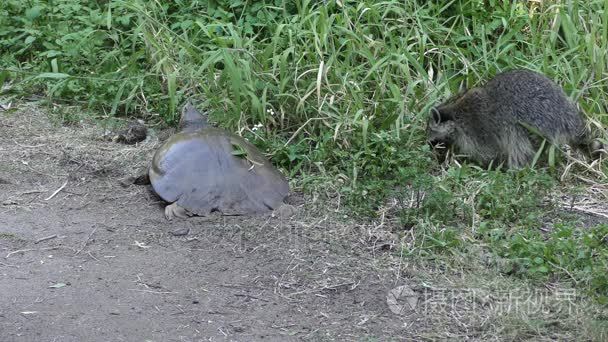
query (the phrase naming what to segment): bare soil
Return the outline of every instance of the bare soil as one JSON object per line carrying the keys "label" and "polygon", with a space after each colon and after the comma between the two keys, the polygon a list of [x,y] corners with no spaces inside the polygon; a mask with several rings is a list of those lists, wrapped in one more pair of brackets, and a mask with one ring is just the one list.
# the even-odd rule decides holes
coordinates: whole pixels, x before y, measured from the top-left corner
{"label": "bare soil", "polygon": [[[0,112],[0,341],[272,341],[313,340],[317,341],[498,340],[573,338],[581,331],[576,320],[562,311],[544,317],[555,324],[551,332],[524,324],[519,316],[513,316],[513,324],[504,323],[504,313],[497,312],[490,296],[461,297],[451,293],[448,298],[460,300],[448,310],[395,312],[395,303],[386,301],[390,291],[400,286],[413,289],[419,310],[424,300],[421,290],[437,292],[445,284],[491,289],[513,286],[513,280],[502,278],[493,273],[471,275],[471,270],[444,269],[438,261],[433,269],[403,261],[394,226],[380,222],[371,223],[355,222],[336,209],[337,203],[317,203],[296,193],[289,200],[297,208],[294,216],[267,215],[254,217],[195,217],[185,220],[166,221],[163,210],[165,204],[146,186],[122,186],[120,180],[141,170],[171,129],[160,130],[138,145],[125,145],[105,140],[102,126],[84,121],[70,126],[54,125],[45,113],[30,104],[12,113]],[[402,293],[395,298],[399,305],[406,303],[407,296]],[[448,297],[434,299],[444,304]]]}
{"label": "bare soil", "polygon": [[[295,196],[297,214],[287,220],[269,215],[251,218],[214,216],[167,221],[163,214],[164,203],[146,186],[122,186],[120,180],[139,171],[150,159],[160,141],[155,135],[136,147],[103,140],[103,129],[93,124],[81,123],[72,127],[54,126],[39,110],[28,108],[2,117],[0,141],[0,223],[0,294],[2,341],[175,341],[230,340],[348,339],[364,336],[403,336],[406,332],[401,319],[390,312],[386,304],[386,295],[394,279],[378,266],[373,253],[369,253],[359,228],[327,213],[311,214],[304,211],[304,200]],[[171,134],[169,129],[159,134]]]}

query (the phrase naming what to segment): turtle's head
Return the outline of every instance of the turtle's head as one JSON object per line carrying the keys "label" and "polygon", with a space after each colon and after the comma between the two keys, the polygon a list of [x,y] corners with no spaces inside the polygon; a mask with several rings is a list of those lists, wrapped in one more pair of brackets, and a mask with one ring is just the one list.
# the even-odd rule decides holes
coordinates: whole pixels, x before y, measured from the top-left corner
{"label": "turtle's head", "polygon": [[189,100],[183,107],[179,123],[179,127],[180,131],[192,132],[207,126],[207,120],[206,116],[199,112]]}

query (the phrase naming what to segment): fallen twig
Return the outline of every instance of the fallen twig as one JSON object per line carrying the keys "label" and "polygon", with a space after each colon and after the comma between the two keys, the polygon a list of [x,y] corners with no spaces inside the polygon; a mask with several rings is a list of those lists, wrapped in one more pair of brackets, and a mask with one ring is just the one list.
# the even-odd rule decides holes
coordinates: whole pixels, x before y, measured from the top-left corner
{"label": "fallen twig", "polygon": [[145,245],[145,243],[139,242],[135,240],[133,244],[130,245],[136,246],[143,249],[151,248],[152,246]]}
{"label": "fallen twig", "polygon": [[46,192],[49,190],[43,189],[39,190],[30,190],[19,193],[18,195],[24,195],[38,193]]}
{"label": "fallen twig", "polygon": [[41,144],[32,146],[30,145],[24,145],[19,143],[15,140],[12,141],[16,142],[14,143],[21,147],[28,148],[37,148],[42,147],[47,145],[45,144]]}
{"label": "fallen twig", "polygon": [[332,285],[303,290],[287,294],[285,297],[290,298],[296,295],[307,293],[319,292],[320,291],[337,289],[337,288],[345,286],[349,286],[351,287],[347,290],[349,291],[353,291],[357,286],[358,288],[359,282],[356,283],[352,281],[348,282]]}
{"label": "fallen twig", "polygon": [[97,225],[91,232],[88,236],[83,245],[79,250],[75,252],[74,256],[78,255],[87,245],[90,240],[92,236],[96,231],[97,229]]}
{"label": "fallen twig", "polygon": [[9,258],[10,256],[14,254],[27,252],[30,251],[34,251],[37,249],[21,249],[23,250],[18,250],[8,253],[5,257],[5,258]]}
{"label": "fallen twig", "polygon": [[55,246],[53,247],[49,247],[37,249],[26,249],[18,250],[8,253],[5,257],[5,258],[9,258],[10,256],[14,254],[27,252],[32,251],[54,250],[61,248],[66,248],[71,249],[68,247],[59,246]]}
{"label": "fallen twig", "polygon": [[98,259],[92,255],[92,253],[90,251],[86,253],[92,258],[97,261],[99,261],[99,259]]}
{"label": "fallen twig", "polygon": [[0,265],[3,266],[10,267],[19,268],[18,266],[10,264],[7,264],[0,262]]}
{"label": "fallen twig", "polygon": [[269,300],[261,298],[247,294],[235,294],[234,296],[240,297],[244,297],[253,299],[260,300],[266,302]]}
{"label": "fallen twig", "polygon": [[68,180],[66,180],[60,188],[59,188],[52,194],[47,198],[45,200],[47,201],[51,199],[58,194],[61,190],[65,188],[65,187],[68,183]]}
{"label": "fallen twig", "polygon": [[571,210],[572,209],[589,214],[600,216],[606,218],[608,218],[608,214],[605,214],[601,212],[596,211],[582,207],[578,206],[571,206]]}
{"label": "fallen twig", "polygon": [[129,289],[127,290],[134,291],[143,292],[157,294],[177,294],[177,292],[165,291],[154,291],[150,290],[134,289]]}
{"label": "fallen twig", "polygon": [[49,240],[57,237],[57,234],[55,234],[45,237],[39,239],[34,242],[36,244],[40,243],[41,242]]}

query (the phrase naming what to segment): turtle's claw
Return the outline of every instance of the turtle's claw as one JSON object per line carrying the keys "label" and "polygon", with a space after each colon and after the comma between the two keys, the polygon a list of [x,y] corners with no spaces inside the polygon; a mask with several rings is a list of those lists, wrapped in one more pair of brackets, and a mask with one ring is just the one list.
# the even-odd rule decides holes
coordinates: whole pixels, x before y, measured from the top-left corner
{"label": "turtle's claw", "polygon": [[191,216],[191,215],[187,210],[180,206],[175,202],[165,207],[165,215],[166,219],[170,221],[174,217],[185,219]]}

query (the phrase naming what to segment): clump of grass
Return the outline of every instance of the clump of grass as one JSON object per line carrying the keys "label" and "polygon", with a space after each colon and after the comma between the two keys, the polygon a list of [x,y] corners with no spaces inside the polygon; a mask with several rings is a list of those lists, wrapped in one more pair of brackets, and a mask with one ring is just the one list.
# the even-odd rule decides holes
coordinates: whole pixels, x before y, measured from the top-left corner
{"label": "clump of grass", "polygon": [[468,243],[479,244],[502,261],[498,272],[524,277],[534,281],[542,282],[558,280],[571,283],[578,288],[583,289],[601,303],[608,303],[608,278],[604,272],[608,263],[608,226],[604,224],[585,226],[575,219],[560,219],[559,211],[545,200],[555,186],[556,180],[545,172],[527,169],[517,172],[487,171],[466,167],[452,169],[435,184],[430,196],[420,208],[428,214],[421,218],[416,233],[415,248],[408,250],[408,255],[449,254],[460,255],[471,250]]}
{"label": "clump of grass", "polygon": [[11,233],[4,232],[0,232],[0,239],[4,239],[8,240],[17,239],[17,236],[15,234]]}
{"label": "clump of grass", "polygon": [[[456,1],[446,4],[432,2],[364,1],[292,1],[171,3],[114,1],[109,3],[57,1],[50,3],[38,0],[26,3],[10,0],[5,2],[0,15],[7,24],[0,34],[0,46],[11,53],[0,54],[0,65],[15,84],[7,91],[20,94],[25,90],[46,94],[53,101],[79,103],[99,116],[140,115],[174,124],[177,117],[176,107],[185,96],[204,98],[212,117],[222,126],[239,131],[261,124],[266,136],[275,142],[266,146],[279,165],[295,174],[316,173],[319,163],[340,173],[354,169],[351,162],[342,158],[326,159],[335,152],[363,156],[372,134],[384,134],[399,152],[417,151],[424,142],[423,127],[428,108],[441,98],[453,92],[462,84],[472,86],[501,70],[514,67],[528,67],[544,72],[564,86],[570,94],[581,99],[581,106],[589,113],[605,113],[606,91],[601,60],[608,41],[605,30],[597,30],[606,19],[603,1],[592,1],[581,4],[543,5],[489,1]],[[302,155],[307,141],[322,142],[325,152],[314,158]],[[366,179],[358,176],[348,178],[347,187],[362,186]],[[383,158],[403,163],[406,158],[393,154]],[[605,123],[605,116],[593,115]],[[259,138],[253,143],[265,145]],[[598,25],[588,25],[587,18]]]}
{"label": "clump of grass", "polygon": [[546,279],[550,276],[559,275],[573,282],[580,287],[588,289],[603,304],[608,303],[608,278],[604,271],[608,265],[608,247],[604,238],[608,235],[608,225],[600,225],[585,229],[578,228],[572,225],[559,224],[548,236],[529,230],[512,234],[502,241],[493,241],[493,246],[498,254],[513,261],[512,272],[541,279]]}

